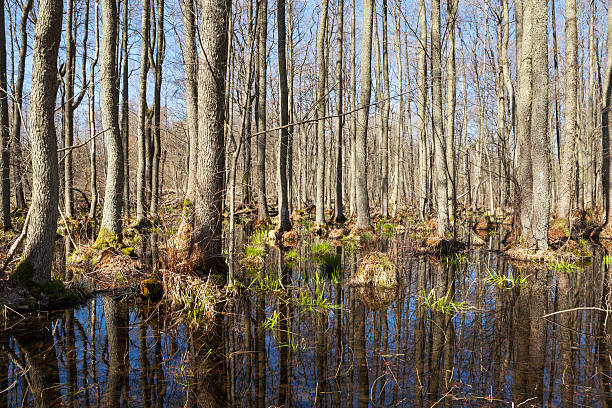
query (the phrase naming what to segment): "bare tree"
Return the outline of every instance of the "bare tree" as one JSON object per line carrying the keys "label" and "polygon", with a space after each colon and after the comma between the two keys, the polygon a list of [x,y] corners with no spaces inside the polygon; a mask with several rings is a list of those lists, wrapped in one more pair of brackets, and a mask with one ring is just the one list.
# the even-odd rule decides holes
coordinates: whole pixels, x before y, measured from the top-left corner
{"label": "bare tree", "polygon": [[88,118],[90,142],[90,189],[91,197],[89,213],[89,218],[95,220],[97,208],[98,198],[97,178],[96,149],[97,144],[96,137],[95,104],[95,70],[99,57],[99,28],[98,9],[99,7],[98,0],[95,0],[94,6],[95,36],[95,55],[93,60],[90,65],[88,104]]}
{"label": "bare tree", "polygon": [[335,203],[335,212],[334,217],[336,222],[342,223],[346,220],[344,215],[343,202],[343,141],[344,119],[343,115],[344,91],[343,48],[344,14],[344,4],[343,0],[338,0],[337,11],[337,24],[338,30],[337,35],[336,58],[337,85],[336,94],[336,113],[337,117],[336,122],[336,164]]}
{"label": "bare tree", "polygon": [[0,105],[0,140],[1,144],[0,161],[0,193],[1,223],[0,228],[7,229],[11,229],[10,206],[11,189],[10,186],[10,135],[8,105],[7,86],[6,59],[6,40],[4,2],[0,6]]}
{"label": "bare tree", "polygon": [[156,0],[157,6],[157,26],[153,30],[153,41],[157,45],[155,57],[152,50],[149,46],[149,55],[150,65],[153,71],[154,77],[154,94],[153,117],[152,142],[151,183],[151,196],[149,213],[152,217],[156,217],[159,199],[160,187],[161,132],[161,102],[162,70],[165,52],[164,13],[164,0]]}
{"label": "bare tree", "polygon": [[258,1],[257,28],[256,69],[257,73],[256,82],[256,95],[255,116],[257,137],[255,141],[256,147],[255,186],[257,202],[257,216],[259,220],[263,220],[268,217],[268,211],[266,193],[266,177],[265,173],[266,149],[266,92],[267,51],[266,47],[267,39],[267,15],[268,9],[267,0]]}
{"label": "bare tree", "polygon": [[200,57],[198,76],[198,156],[197,179],[198,183],[196,191],[195,212],[192,238],[196,257],[207,265],[217,260],[222,256],[221,235],[225,170],[224,128],[225,116],[225,80],[227,68],[228,22],[232,4],[227,0],[201,0],[201,27],[207,27],[199,32],[201,55],[207,55],[206,59]]}
{"label": "bare tree", "polygon": [[49,281],[57,228],[59,193],[59,185],[57,151],[57,140],[54,119],[55,104],[58,86],[57,79],[57,59],[62,27],[63,2],[51,0],[39,0],[38,5],[38,12],[34,30],[30,111],[30,140],[33,169],[32,184],[33,189],[29,225],[22,257],[13,274],[14,278],[24,281],[32,281],[38,284],[43,284]]}
{"label": "bare tree", "polygon": [[288,194],[287,161],[289,137],[289,131],[287,127],[289,120],[288,91],[286,57],[286,37],[285,14],[285,0],[277,0],[278,47],[279,95],[280,119],[279,143],[278,168],[278,198],[279,220],[279,231],[285,231],[291,229],[289,217]]}
{"label": "bare tree", "polygon": [[140,75],[140,83],[138,107],[138,153],[137,176],[136,205],[137,224],[141,222],[146,218],[146,212],[145,208],[146,204],[146,157],[147,103],[146,99],[147,81],[147,76],[149,68],[149,42],[150,20],[150,0],[142,0],[141,46]]}
{"label": "bare tree", "polygon": [[364,0],[363,26],[362,35],[361,70],[361,87],[358,113],[357,118],[356,141],[356,158],[355,162],[356,178],[356,195],[357,211],[358,215],[357,220],[357,228],[365,229],[370,227],[369,203],[369,198],[367,189],[366,144],[368,125],[369,108],[371,95],[371,74],[372,40],[373,35],[372,27],[373,23],[374,7],[374,0]]}
{"label": "bare tree", "polygon": [[23,89],[25,74],[25,65],[28,46],[28,18],[33,6],[34,0],[27,0],[23,6],[19,29],[20,33],[20,44],[18,62],[17,75],[14,94],[12,124],[12,134],[11,138],[13,145],[13,153],[16,165],[14,175],[14,182],[16,206],[20,209],[25,207],[25,198],[23,186],[24,177],[21,173],[22,166],[21,135],[23,100]]}
{"label": "bare tree", "polygon": [[438,213],[437,228],[438,235],[444,236],[449,228],[449,216],[447,183],[448,181],[446,156],[448,147],[444,138],[442,108],[442,82],[441,49],[440,24],[440,4],[439,0],[433,0],[431,3],[431,28],[432,80],[433,136],[435,148],[435,169]]}
{"label": "bare tree", "polygon": [[418,58],[418,71],[417,116],[417,129],[419,140],[419,203],[419,213],[422,220],[426,218],[427,214],[428,200],[427,177],[428,172],[427,163],[427,78],[427,28],[425,4],[424,0],[418,0],[419,20],[419,35]]}
{"label": "bare tree", "polygon": [[182,5],[185,39],[184,54],[185,80],[185,88],[187,124],[187,129],[189,142],[188,178],[186,192],[186,200],[193,200],[194,193],[197,162],[198,117],[197,106],[197,67],[198,59],[196,41],[196,7],[193,0],[183,0]]}
{"label": "bare tree", "polygon": [[325,139],[325,120],[327,104],[327,98],[325,94],[326,80],[327,74],[326,70],[327,62],[326,63],[327,56],[325,52],[325,44],[327,28],[328,0],[322,0],[318,24],[316,48],[317,56],[317,73],[315,102],[316,104],[315,117],[317,121],[316,126],[316,178],[315,183],[316,187],[315,198],[315,224],[320,226],[325,223],[325,150],[326,146]]}
{"label": "bare tree", "polygon": [[[128,103],[129,95],[129,72],[128,33],[129,28],[128,23],[128,12],[129,0],[124,0],[123,4],[122,37],[121,41],[122,57],[122,83],[121,106],[121,132],[123,144],[124,162],[124,182],[123,187],[124,215],[129,217],[130,207],[130,191],[129,162],[129,107]],[[97,54],[96,59],[97,62]]]}
{"label": "bare tree", "polygon": [[565,219],[569,216],[574,188],[574,179],[575,175],[574,166],[574,152],[577,133],[578,95],[578,46],[577,13],[576,0],[566,0],[566,20],[565,35],[566,39],[565,58],[566,64],[564,102],[564,122],[565,128],[561,163],[557,209],[558,218]]}
{"label": "bare tree", "polygon": [[123,145],[119,128],[119,103],[117,59],[116,51],[118,38],[118,18],[117,5],[114,0],[102,0],[102,25],[100,75],[100,95],[102,126],[107,132],[107,164],[105,194],[102,221],[96,242],[97,246],[116,245],[122,241],[122,227],[121,214],[123,206]]}

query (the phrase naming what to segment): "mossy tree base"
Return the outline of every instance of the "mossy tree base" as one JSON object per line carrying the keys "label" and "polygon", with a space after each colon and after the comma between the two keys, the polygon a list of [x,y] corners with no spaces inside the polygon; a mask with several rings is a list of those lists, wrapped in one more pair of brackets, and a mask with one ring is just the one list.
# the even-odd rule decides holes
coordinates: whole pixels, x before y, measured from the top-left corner
{"label": "mossy tree base", "polygon": [[101,227],[96,240],[93,246],[94,249],[102,250],[108,248],[113,248],[119,250],[124,246],[122,242],[122,235],[120,234],[114,233],[108,230],[104,227]]}

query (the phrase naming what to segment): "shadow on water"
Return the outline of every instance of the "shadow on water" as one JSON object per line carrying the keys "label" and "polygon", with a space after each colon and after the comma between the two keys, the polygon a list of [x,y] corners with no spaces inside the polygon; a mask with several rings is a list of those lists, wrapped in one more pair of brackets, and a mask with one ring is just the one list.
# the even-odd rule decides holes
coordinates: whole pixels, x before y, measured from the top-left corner
{"label": "shadow on water", "polygon": [[[286,263],[286,252],[270,247],[264,271],[283,289],[250,288],[224,314],[215,331],[204,334],[175,323],[174,318],[149,305],[101,295],[79,308],[31,317],[17,322],[4,321],[0,338],[0,407],[31,406],[121,406],[254,407],[513,406],[574,406],[612,407],[611,329],[605,312],[612,301],[612,273],[598,251],[592,263],[579,271],[519,270],[494,252],[483,250],[445,262],[407,257],[397,242],[389,242],[387,250],[401,258],[401,286],[391,291],[349,287],[346,283],[357,267],[361,255],[338,250],[341,266],[336,272],[312,262],[307,244],[297,246],[293,262]],[[458,309],[437,309],[423,300],[435,293],[453,300]],[[156,263],[155,237],[145,243],[148,262]],[[495,284],[491,276],[506,276],[511,272],[516,284]]]}

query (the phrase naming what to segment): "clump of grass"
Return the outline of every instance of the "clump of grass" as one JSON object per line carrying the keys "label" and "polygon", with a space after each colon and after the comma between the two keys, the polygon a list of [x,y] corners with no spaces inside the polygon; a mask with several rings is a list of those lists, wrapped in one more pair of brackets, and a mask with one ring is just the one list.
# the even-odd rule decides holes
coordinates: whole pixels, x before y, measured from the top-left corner
{"label": "clump of grass", "polygon": [[446,295],[442,296],[436,293],[435,289],[432,289],[428,294],[424,295],[422,301],[422,305],[426,307],[435,312],[446,314],[452,316],[459,313],[463,313],[467,308],[467,304],[464,302],[455,302],[453,298],[447,293]]}
{"label": "clump of grass", "polygon": [[310,249],[312,253],[312,258],[315,263],[332,269],[338,268],[340,265],[340,258],[336,252],[335,248],[332,244],[327,241],[321,240],[317,240],[310,244]]}
{"label": "clump of grass", "polygon": [[272,276],[259,272],[255,277],[248,287],[248,290],[254,286],[260,291],[265,292],[277,292],[284,288],[279,275]]}
{"label": "clump of grass", "polygon": [[553,270],[560,271],[570,272],[574,272],[582,270],[582,268],[571,261],[562,259],[556,259],[548,262],[548,267]]}
{"label": "clump of grass", "polygon": [[299,298],[299,304],[303,311],[325,311],[335,307],[335,306],[329,303],[327,297],[325,296],[326,284],[323,278],[315,271],[314,279],[310,279],[310,285],[312,288],[312,296],[304,289],[300,289]]}
{"label": "clump of grass", "polygon": [[392,223],[386,223],[386,222],[381,224],[381,235],[386,238],[388,239],[392,237],[394,235],[395,227]]}
{"label": "clump of grass", "polygon": [[257,271],[262,269],[265,265],[266,245],[267,234],[265,228],[257,228],[249,238],[249,243],[245,247],[245,256],[240,262],[249,269]]}
{"label": "clump of grass", "polygon": [[358,286],[376,286],[386,288],[395,288],[399,283],[398,274],[398,270],[396,266],[390,259],[387,254],[376,251],[373,251],[363,257],[358,269],[355,274],[351,277],[351,284]]}
{"label": "clump of grass", "polygon": [[168,272],[164,274],[163,279],[164,294],[167,301],[179,311],[181,316],[185,319],[190,326],[199,326],[213,322],[216,315],[216,303],[220,302],[224,297],[220,292],[217,285],[212,282],[210,276],[207,280],[203,280],[198,277]]}
{"label": "clump of grass", "polygon": [[610,265],[612,262],[612,255],[608,254],[603,257],[603,262],[605,266],[606,269],[609,269]]}
{"label": "clump of grass", "polygon": [[509,271],[507,275],[495,271],[487,270],[487,276],[486,281],[502,289],[512,289],[516,287],[521,288],[526,284],[527,279],[530,275],[526,275],[521,271],[517,276],[513,275],[512,271]]}
{"label": "clump of grass", "polygon": [[466,263],[470,263],[468,258],[464,253],[458,252],[457,253],[453,253],[449,255],[446,255],[441,258],[442,262],[448,265],[453,265],[458,266]]}
{"label": "clump of grass", "polygon": [[252,245],[257,246],[265,246],[265,245],[267,241],[267,233],[265,228],[259,227],[261,228],[257,228],[249,238],[249,242],[250,241]]}

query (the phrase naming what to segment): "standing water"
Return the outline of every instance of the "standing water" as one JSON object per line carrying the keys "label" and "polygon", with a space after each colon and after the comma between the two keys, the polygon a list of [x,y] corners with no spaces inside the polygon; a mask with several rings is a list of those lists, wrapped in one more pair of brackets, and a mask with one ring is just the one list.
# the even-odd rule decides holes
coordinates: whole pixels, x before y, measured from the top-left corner
{"label": "standing water", "polygon": [[264,272],[257,274],[244,271],[242,295],[226,307],[218,322],[204,332],[181,323],[161,305],[143,303],[134,296],[113,297],[111,293],[101,293],[81,307],[54,313],[3,320],[0,338],[0,407],[39,406],[111,407],[120,406],[153,407],[169,406],[234,407],[321,407],[544,406],[583,406],[606,407],[612,406],[611,331],[605,310],[609,310],[611,274],[601,253],[596,252],[592,263],[579,268],[550,265],[537,270],[514,267],[494,251],[482,250],[443,259],[414,258],[404,254],[400,243],[391,241],[383,248],[397,256],[401,283],[397,290],[351,287],[347,282],[359,266],[360,254],[338,249],[338,265],[313,260],[309,244],[300,245],[291,254],[272,247],[267,256]]}

